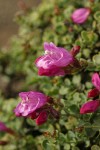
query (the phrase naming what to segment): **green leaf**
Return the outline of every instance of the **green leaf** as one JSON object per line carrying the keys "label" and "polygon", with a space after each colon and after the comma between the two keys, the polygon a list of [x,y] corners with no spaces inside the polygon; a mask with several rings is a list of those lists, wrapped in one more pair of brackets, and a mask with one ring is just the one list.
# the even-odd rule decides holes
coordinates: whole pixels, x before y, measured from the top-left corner
{"label": "green leaf", "polygon": [[93,61],[96,65],[100,65],[100,53],[94,56],[93,57]]}
{"label": "green leaf", "polygon": [[70,150],[70,144],[64,144],[64,150]]}
{"label": "green leaf", "polygon": [[79,113],[79,108],[75,105],[71,105],[69,108],[70,111],[74,114],[75,112],[75,114]]}
{"label": "green leaf", "polygon": [[94,131],[91,124],[89,123],[87,123],[83,126],[85,127],[85,131],[87,135],[87,137],[93,137],[94,136],[96,131]]}
{"label": "green leaf", "polygon": [[75,85],[80,85],[81,80],[81,76],[79,75],[74,75],[72,81]]}
{"label": "green leaf", "polygon": [[97,145],[93,145],[91,148],[91,150],[100,150],[100,147]]}
{"label": "green leaf", "polygon": [[92,129],[95,131],[99,131],[100,129],[100,122],[96,122],[92,124]]}
{"label": "green leaf", "polygon": [[44,149],[45,150],[57,150],[54,144],[50,142],[49,144],[48,140],[44,140],[42,144],[42,145]]}
{"label": "green leaf", "polygon": [[97,11],[94,15],[95,21],[96,19],[99,23],[100,21],[100,11]]}
{"label": "green leaf", "polygon": [[42,144],[42,145],[44,149],[45,150],[51,150],[49,146],[48,145],[48,140],[44,140]]}
{"label": "green leaf", "polygon": [[91,51],[90,49],[83,49],[83,55],[86,57],[84,58],[89,58]]}
{"label": "green leaf", "polygon": [[81,150],[77,147],[73,147],[72,150]]}
{"label": "green leaf", "polygon": [[95,44],[98,39],[98,35],[92,31],[82,31],[81,34],[82,39],[84,43],[85,44],[89,47],[90,47],[94,44]]}
{"label": "green leaf", "polygon": [[62,95],[66,95],[68,92],[68,88],[67,88],[63,86],[62,85],[59,91],[60,94]]}

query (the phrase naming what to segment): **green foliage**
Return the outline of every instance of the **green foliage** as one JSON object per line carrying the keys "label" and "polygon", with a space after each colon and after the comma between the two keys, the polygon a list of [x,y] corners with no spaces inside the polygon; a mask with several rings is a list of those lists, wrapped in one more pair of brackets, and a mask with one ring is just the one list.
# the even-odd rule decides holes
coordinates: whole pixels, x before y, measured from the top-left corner
{"label": "green foliage", "polygon": [[[87,95],[88,91],[92,88],[91,79],[92,73],[96,71],[100,71],[100,56],[99,52],[100,46],[100,0],[95,0],[94,2],[87,0],[44,0],[36,9],[32,8],[30,10],[22,11],[14,18],[19,25],[19,30],[18,35],[12,38],[11,44],[10,48],[6,49],[1,49],[0,54],[0,75],[2,82],[0,92],[1,93],[0,100],[0,120],[6,123],[7,126],[13,129],[17,133],[16,137],[3,133],[2,135],[0,132],[0,140],[8,141],[8,144],[5,146],[0,146],[0,150],[19,150],[17,149],[25,150],[29,149],[40,150],[86,150],[90,149],[93,150],[100,150],[100,144],[99,140],[100,136],[100,121],[99,117],[100,111],[97,112],[93,115],[80,115],[79,111],[80,107],[83,103],[87,101]],[[34,63],[36,58],[43,54],[43,42],[54,42],[56,45],[61,46],[69,50],[76,44],[81,46],[81,51],[76,57],[81,60],[82,65],[86,63],[87,67],[84,70],[74,75],[62,77],[39,77],[37,74],[37,69]],[[41,91],[46,94],[54,98],[57,104],[57,108],[60,113],[60,119],[57,121],[48,120],[47,123],[39,127],[35,125],[34,121],[28,119],[18,118],[15,117],[13,111],[19,100],[18,97],[18,93],[21,91],[28,91],[30,90]],[[92,12],[85,24],[79,25],[73,23],[70,16],[74,10],[81,7],[91,7]],[[87,62],[84,60],[86,58]]]}

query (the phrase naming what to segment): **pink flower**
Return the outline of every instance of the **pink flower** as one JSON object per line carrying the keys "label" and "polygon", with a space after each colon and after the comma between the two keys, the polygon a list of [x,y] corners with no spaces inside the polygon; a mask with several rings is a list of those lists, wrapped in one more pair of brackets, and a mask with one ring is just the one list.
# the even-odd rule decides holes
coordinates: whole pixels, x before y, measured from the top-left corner
{"label": "pink flower", "polygon": [[56,47],[52,42],[50,44],[46,42],[45,41],[44,46],[45,54],[37,59],[35,63],[39,70],[38,73],[40,75],[52,76],[56,75],[60,76],[65,75],[65,72],[63,68],[68,66],[69,64],[73,62],[73,56],[65,49],[60,47]]}
{"label": "pink flower", "polygon": [[7,127],[6,126],[3,122],[0,121],[0,132],[3,131],[1,132],[6,132],[10,134],[14,134],[14,131],[11,129]]}
{"label": "pink flower", "polygon": [[43,124],[47,121],[48,117],[48,113],[45,111],[44,111],[40,113],[36,120],[36,124],[38,125],[42,125]]}
{"label": "pink flower", "polygon": [[[57,111],[53,108],[53,99],[50,97],[38,92],[30,91],[28,92],[23,92],[19,93],[19,97],[20,96],[22,100],[17,106],[14,111],[16,116],[20,117],[21,116],[25,117],[30,118],[33,120],[36,119],[36,123],[37,125],[41,125],[47,121],[49,115],[51,114],[56,114],[53,117],[57,119],[57,118],[59,115]],[[52,112],[53,110],[53,113]]]}
{"label": "pink flower", "polygon": [[18,116],[27,116],[32,113],[36,111],[38,109],[45,105],[47,101],[47,97],[43,94],[38,92],[30,91],[28,92],[23,92],[19,93],[20,98],[21,96],[22,102],[19,103],[17,107],[16,107],[14,111],[17,117]]}
{"label": "pink flower", "polygon": [[89,93],[88,91],[88,98],[93,97],[95,97],[99,95],[100,93],[100,78],[98,74],[96,73],[94,73],[92,77],[92,82],[95,87],[95,88],[90,91]]}
{"label": "pink flower", "polygon": [[84,23],[87,19],[90,13],[90,9],[88,8],[81,8],[77,9],[73,12],[71,17],[74,23],[79,24],[80,24]]}
{"label": "pink flower", "polygon": [[100,91],[100,78],[98,74],[96,73],[94,73],[92,77],[92,82],[95,87]]}
{"label": "pink flower", "polygon": [[99,108],[100,104],[100,100],[91,100],[93,101],[89,101],[82,105],[81,109],[80,110],[80,114],[93,113],[94,112]]}

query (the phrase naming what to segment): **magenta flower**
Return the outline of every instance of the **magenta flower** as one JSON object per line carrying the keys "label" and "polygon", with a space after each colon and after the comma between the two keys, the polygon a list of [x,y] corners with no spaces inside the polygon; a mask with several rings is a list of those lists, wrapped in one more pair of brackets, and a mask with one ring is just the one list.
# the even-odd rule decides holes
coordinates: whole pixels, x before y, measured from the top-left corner
{"label": "magenta flower", "polygon": [[94,73],[92,77],[92,82],[95,87],[100,91],[100,78],[98,74],[96,73]]}
{"label": "magenta flower", "polygon": [[19,97],[20,96],[22,100],[17,106],[14,111],[16,116],[20,117],[21,116],[25,117],[30,118],[33,120],[36,119],[36,123],[37,125],[41,125],[47,121],[48,117],[48,116],[52,114],[52,111],[54,111],[56,115],[52,116],[57,119],[59,118],[57,118],[57,114],[59,115],[57,111],[52,107],[53,103],[53,99],[50,97],[46,96],[42,93],[31,91],[27,92],[23,92],[19,93]]}
{"label": "magenta flower", "polygon": [[98,74],[96,73],[94,73],[92,77],[92,82],[95,87],[95,88],[88,92],[88,98],[93,97],[95,97],[99,95],[100,93],[100,78]]}
{"label": "magenta flower", "polygon": [[40,75],[52,76],[56,75],[61,76],[66,74],[64,70],[64,67],[66,67],[71,63],[73,62],[73,58],[72,54],[65,49],[60,47],[56,47],[52,42],[50,44],[46,42],[45,41],[44,46],[45,54],[37,59],[35,63],[39,70],[38,73]]}
{"label": "magenta flower", "polygon": [[100,101],[98,100],[91,100],[93,101],[89,101],[82,105],[81,109],[80,110],[80,114],[92,113],[96,111],[99,107],[100,105]]}
{"label": "magenta flower", "polygon": [[15,134],[13,130],[7,127],[4,123],[0,121],[0,132],[6,132],[10,134]]}
{"label": "magenta flower", "polygon": [[87,19],[90,13],[91,12],[89,8],[78,8],[80,9],[76,9],[72,14],[71,17],[74,23],[79,24],[83,24]]}
{"label": "magenta flower", "polygon": [[28,92],[23,92],[19,93],[20,98],[21,96],[22,102],[19,103],[17,107],[16,107],[14,111],[17,117],[18,116],[27,116],[32,113],[36,111],[38,109],[45,105],[47,101],[47,97],[43,94],[38,92],[30,91]]}

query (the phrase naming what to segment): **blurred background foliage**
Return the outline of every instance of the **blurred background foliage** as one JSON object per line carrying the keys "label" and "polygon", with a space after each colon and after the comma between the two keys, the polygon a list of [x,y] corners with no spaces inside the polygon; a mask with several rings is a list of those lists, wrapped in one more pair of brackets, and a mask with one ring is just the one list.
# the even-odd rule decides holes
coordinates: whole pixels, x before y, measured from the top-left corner
{"label": "blurred background foliage", "polygon": [[[88,100],[87,95],[88,91],[94,86],[91,83],[91,77],[92,73],[96,71],[100,71],[100,4],[100,0],[56,0],[43,0],[40,5],[36,8],[28,8],[25,4],[21,11],[16,14],[15,19],[19,26],[19,30],[18,35],[12,37],[11,43],[9,48],[2,48],[0,51],[0,76],[1,80],[0,87],[0,121],[3,121],[7,126],[11,128],[16,132],[16,136],[12,136],[8,134],[4,133],[0,133],[0,140],[7,141],[6,145],[0,146],[0,150],[25,150],[29,149],[40,150],[99,150],[100,148],[100,110],[93,114],[84,115],[80,115],[79,110],[81,105]],[[74,75],[67,75],[63,77],[41,77],[37,75],[37,69],[34,63],[35,59],[44,53],[43,48],[43,44],[45,41],[50,42],[54,42],[56,45],[61,46],[69,50],[75,45],[81,45],[81,50],[77,57],[79,59],[86,59],[89,63],[88,67],[84,70]],[[20,100],[18,97],[18,93],[22,91],[28,91],[30,90],[39,91],[44,93],[54,98],[57,105],[57,109],[60,113],[60,117],[59,121],[48,120],[44,125],[37,127],[33,121],[29,119],[18,118],[14,116],[13,110]],[[74,10],[83,7],[87,7],[91,8],[91,14],[85,24],[79,25],[73,23],[70,17]]]}

